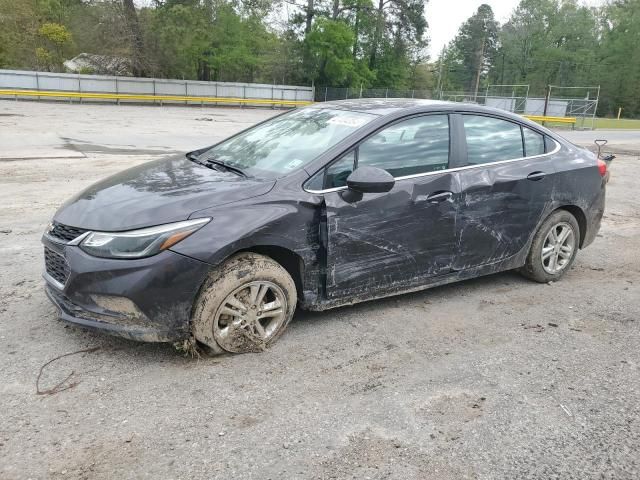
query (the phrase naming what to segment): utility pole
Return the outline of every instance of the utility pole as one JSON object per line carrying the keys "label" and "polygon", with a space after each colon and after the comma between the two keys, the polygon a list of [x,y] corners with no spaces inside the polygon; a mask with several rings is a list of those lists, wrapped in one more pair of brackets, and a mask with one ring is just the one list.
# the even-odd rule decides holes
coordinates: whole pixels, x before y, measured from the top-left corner
{"label": "utility pole", "polygon": [[479,87],[480,78],[482,69],[483,59],[485,44],[485,40],[483,37],[483,41],[482,41],[480,53],[478,59],[478,64],[476,78],[475,82],[474,97],[474,101],[477,101],[477,98]]}
{"label": "utility pole", "polygon": [[[549,101],[550,101],[551,85],[547,85],[545,95],[545,99],[543,113],[543,117],[547,116]],[[543,127],[544,126],[546,122],[544,120],[542,123]]]}
{"label": "utility pole", "polygon": [[443,47],[440,56],[439,65],[440,63],[439,67],[438,82],[436,91],[437,90],[440,94],[441,98],[441,94],[443,85],[442,79],[443,73],[443,62],[446,49],[443,45]]}
{"label": "utility pole", "polygon": [[479,87],[480,78],[483,65],[484,52],[485,48],[486,38],[486,19],[483,19],[483,30],[485,34],[482,39],[479,55],[477,61],[478,62],[475,82],[474,95],[474,102],[477,101],[477,98]]}
{"label": "utility pole", "polygon": [[545,95],[545,100],[544,105],[543,116],[547,116],[549,100],[550,100],[550,96],[551,86],[549,85],[547,85]]}

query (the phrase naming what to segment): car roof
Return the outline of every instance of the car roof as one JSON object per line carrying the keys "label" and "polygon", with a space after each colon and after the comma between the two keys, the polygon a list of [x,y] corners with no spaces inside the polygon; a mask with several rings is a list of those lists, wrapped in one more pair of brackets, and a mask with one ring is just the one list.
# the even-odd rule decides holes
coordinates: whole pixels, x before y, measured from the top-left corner
{"label": "car roof", "polygon": [[422,107],[427,110],[431,107],[440,107],[439,110],[448,105],[460,105],[453,102],[447,102],[434,100],[403,98],[362,98],[360,99],[353,99],[323,102],[312,105],[311,108],[334,109],[364,112],[373,114],[386,115],[400,111],[400,110],[413,109]]}
{"label": "car roof", "polygon": [[561,137],[548,129],[520,115],[504,110],[485,106],[473,103],[455,102],[423,99],[401,98],[362,98],[358,99],[339,100],[315,103],[305,108],[331,109],[361,112],[383,116],[398,116],[405,112],[409,114],[418,113],[459,111],[481,113],[502,117],[530,126],[535,129],[543,131],[559,141]]}

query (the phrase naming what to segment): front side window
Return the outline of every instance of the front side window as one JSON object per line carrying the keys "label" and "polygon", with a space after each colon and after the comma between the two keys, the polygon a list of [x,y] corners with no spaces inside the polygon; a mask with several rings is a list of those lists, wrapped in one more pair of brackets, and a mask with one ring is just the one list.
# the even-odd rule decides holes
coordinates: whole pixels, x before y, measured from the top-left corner
{"label": "front side window", "polygon": [[327,167],[325,175],[325,179],[324,188],[328,189],[345,186],[347,177],[351,174],[354,168],[355,158],[355,150],[345,155],[340,159]]}
{"label": "front side window", "polygon": [[246,131],[219,144],[201,154],[197,161],[205,161],[209,159],[219,160],[241,170],[249,175],[264,178],[277,178],[293,172],[305,166],[318,156],[354,132],[375,119],[377,115],[353,111],[312,108],[303,108],[275,118]]}
{"label": "front side window", "polygon": [[522,136],[520,125],[504,120],[487,116],[471,115],[464,115],[463,118],[467,144],[468,164],[476,165],[520,158],[524,157]]}
{"label": "front side window", "polygon": [[399,177],[447,169],[449,159],[449,126],[448,115],[427,115],[402,121],[388,127],[369,138],[359,146],[357,164],[359,166],[367,165],[380,168],[385,170],[395,177]]}

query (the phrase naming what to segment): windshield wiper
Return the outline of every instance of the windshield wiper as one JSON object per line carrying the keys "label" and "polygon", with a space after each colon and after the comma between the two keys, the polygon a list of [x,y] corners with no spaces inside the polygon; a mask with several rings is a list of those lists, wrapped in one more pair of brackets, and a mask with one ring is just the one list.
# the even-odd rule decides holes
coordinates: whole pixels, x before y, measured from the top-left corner
{"label": "windshield wiper", "polygon": [[239,168],[228,164],[220,160],[213,158],[209,158],[201,161],[199,155],[196,155],[193,151],[186,154],[187,158],[191,160],[201,164],[207,167],[211,167],[213,165],[220,166],[226,170],[235,173],[240,176],[247,178],[249,176]]}
{"label": "windshield wiper", "polygon": [[214,158],[210,158],[203,161],[202,163],[206,166],[213,164],[220,166],[229,171],[231,171],[243,177],[248,177],[248,175],[241,169],[224,162],[225,161],[218,160]]}
{"label": "windshield wiper", "polygon": [[190,160],[195,162],[198,163],[203,163],[199,161],[199,155],[198,155],[194,152],[187,152],[185,156]]}

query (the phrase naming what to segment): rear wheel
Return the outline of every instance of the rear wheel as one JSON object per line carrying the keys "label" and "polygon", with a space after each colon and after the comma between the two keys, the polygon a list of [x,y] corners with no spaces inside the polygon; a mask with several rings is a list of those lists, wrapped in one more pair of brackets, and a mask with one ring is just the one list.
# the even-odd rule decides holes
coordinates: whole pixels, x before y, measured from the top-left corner
{"label": "rear wheel", "polygon": [[525,276],[541,283],[559,280],[571,266],[576,256],[580,240],[580,232],[578,224],[574,216],[566,210],[558,210],[548,217],[536,232],[525,264],[521,271]]}
{"label": "rear wheel", "polygon": [[295,284],[288,272],[279,264],[270,258],[265,256],[246,252],[231,258],[212,273],[201,290],[192,318],[194,335],[197,340],[208,347],[212,354],[225,352],[240,353],[262,351],[272,344],[282,333],[293,316],[295,309],[297,296]]}

